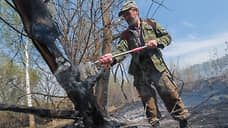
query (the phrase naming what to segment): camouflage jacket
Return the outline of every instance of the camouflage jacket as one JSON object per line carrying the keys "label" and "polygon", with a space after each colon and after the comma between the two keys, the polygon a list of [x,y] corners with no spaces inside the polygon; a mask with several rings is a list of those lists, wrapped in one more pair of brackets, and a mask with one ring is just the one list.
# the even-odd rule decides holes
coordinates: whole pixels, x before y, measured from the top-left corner
{"label": "camouflage jacket", "polygon": [[[152,20],[155,25],[155,30],[152,29],[154,28],[143,20],[141,20],[141,24],[142,36],[145,43],[146,43],[150,40],[157,40],[158,46],[158,48],[154,49],[150,49],[148,48],[138,52],[132,53],[132,57],[128,72],[133,75],[137,75],[138,72],[144,68],[152,67],[156,69],[157,71],[161,72],[165,70],[166,68],[165,63],[163,60],[162,55],[160,51],[160,49],[162,49],[171,43],[171,36],[166,32],[164,28],[163,28],[154,20]],[[112,53],[113,55],[130,50],[140,46],[140,45],[133,33],[133,32],[134,31],[129,28],[128,29],[128,36],[129,40],[127,41],[124,37],[124,33],[121,34],[119,43],[118,44],[116,50]],[[116,61],[119,62],[123,60],[126,56],[120,56],[115,58]],[[142,54],[146,54],[146,56],[142,56]],[[153,61],[152,62],[152,63],[149,62]],[[146,60],[148,61],[143,61]]]}

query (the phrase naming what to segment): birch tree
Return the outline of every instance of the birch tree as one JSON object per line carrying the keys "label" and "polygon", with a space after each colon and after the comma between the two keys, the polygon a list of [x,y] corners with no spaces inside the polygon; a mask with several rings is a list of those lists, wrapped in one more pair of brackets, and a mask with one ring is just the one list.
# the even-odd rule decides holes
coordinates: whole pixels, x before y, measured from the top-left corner
{"label": "birch tree", "polygon": [[[26,71],[25,69],[26,77],[26,87],[27,103],[28,107],[32,107],[32,99],[30,85],[29,69],[29,53],[28,49],[29,45],[29,40],[30,39],[26,38],[25,51],[25,65],[26,69],[25,67]],[[29,114],[31,115],[29,115],[29,120],[30,128],[35,128],[35,122],[34,115]]]}

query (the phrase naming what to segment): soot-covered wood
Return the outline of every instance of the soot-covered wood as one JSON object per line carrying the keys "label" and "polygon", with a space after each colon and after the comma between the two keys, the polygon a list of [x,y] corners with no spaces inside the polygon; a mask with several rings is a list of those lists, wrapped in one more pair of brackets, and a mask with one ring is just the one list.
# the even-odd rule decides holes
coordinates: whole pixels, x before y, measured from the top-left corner
{"label": "soot-covered wood", "polygon": [[80,114],[83,118],[84,125],[89,128],[96,127],[112,127],[104,120],[104,115],[97,105],[95,98],[92,94],[92,88],[96,81],[102,76],[104,71],[101,71],[98,75],[88,78],[84,81],[80,80],[80,74],[77,65],[72,65],[71,62],[66,59],[57,47],[55,43],[56,40],[61,38],[61,33],[58,28],[57,24],[53,21],[51,16],[43,1],[39,0],[13,0],[16,10],[19,14],[24,26],[24,28],[27,33],[32,40],[34,44],[48,65],[52,72],[56,77],[57,80],[64,89],[73,103],[75,108],[79,110]]}

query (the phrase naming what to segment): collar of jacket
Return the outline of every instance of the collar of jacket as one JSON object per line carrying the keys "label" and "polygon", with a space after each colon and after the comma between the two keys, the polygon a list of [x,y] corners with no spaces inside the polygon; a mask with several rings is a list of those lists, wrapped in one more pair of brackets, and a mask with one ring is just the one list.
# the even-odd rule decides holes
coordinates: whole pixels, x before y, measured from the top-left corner
{"label": "collar of jacket", "polygon": [[[140,18],[140,28],[141,30],[148,29],[153,29],[153,27],[144,21],[145,20]],[[132,32],[136,29],[134,27],[130,26],[128,27],[128,31]]]}

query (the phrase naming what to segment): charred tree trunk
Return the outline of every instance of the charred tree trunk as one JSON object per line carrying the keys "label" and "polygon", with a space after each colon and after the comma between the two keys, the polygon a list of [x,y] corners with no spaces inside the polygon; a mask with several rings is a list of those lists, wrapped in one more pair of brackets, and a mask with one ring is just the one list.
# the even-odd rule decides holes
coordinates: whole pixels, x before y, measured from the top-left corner
{"label": "charred tree trunk", "polygon": [[80,74],[77,65],[72,65],[70,61],[63,57],[62,53],[60,51],[57,47],[55,43],[56,40],[59,39],[61,40],[61,34],[56,23],[52,19],[51,15],[42,0],[13,0],[16,10],[19,14],[23,23],[25,31],[32,40],[35,46],[41,54],[44,59],[48,65],[52,72],[56,77],[57,80],[64,89],[73,103],[76,109],[78,109],[83,119],[85,127],[90,128],[103,126],[104,122],[105,124],[104,116],[99,108],[95,99],[92,93],[92,87],[96,81],[103,74],[101,73],[95,77],[88,78],[84,81],[80,81]]}

